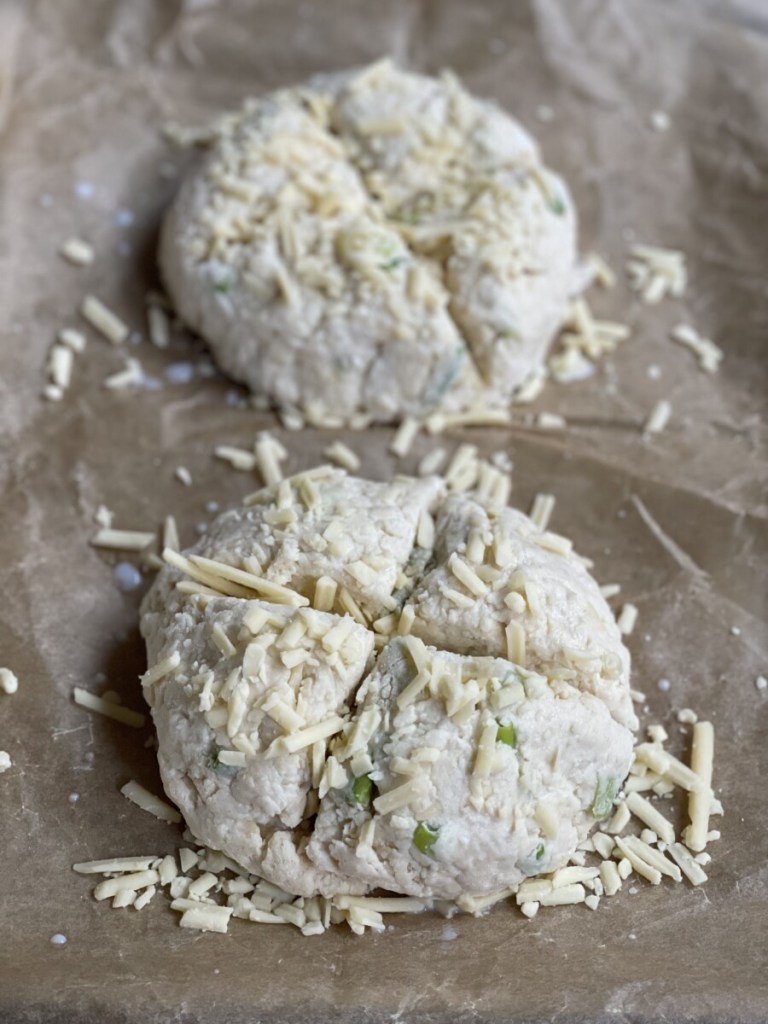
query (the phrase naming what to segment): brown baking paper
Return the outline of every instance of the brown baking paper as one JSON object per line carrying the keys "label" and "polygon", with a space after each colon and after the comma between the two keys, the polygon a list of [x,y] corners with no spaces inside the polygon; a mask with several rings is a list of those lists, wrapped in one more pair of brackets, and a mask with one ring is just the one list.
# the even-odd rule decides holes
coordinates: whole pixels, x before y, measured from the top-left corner
{"label": "brown baking paper", "polygon": [[[767,697],[754,683],[768,668],[765,622],[766,490],[765,434],[768,232],[768,25],[764,2],[676,3],[659,0],[487,2],[213,0],[40,0],[0,7],[0,483],[1,664],[12,666],[21,680],[18,694],[0,697],[0,743],[14,763],[0,779],[4,850],[0,931],[0,1017],[3,1021],[174,1022],[392,1021],[755,1022],[768,1020]],[[634,686],[648,694],[643,722],[663,721],[676,751],[687,758],[691,729],[678,726],[674,711],[689,706],[716,725],[715,786],[726,810],[705,887],[634,882],[594,913],[582,906],[543,910],[530,922],[507,904],[483,918],[393,917],[385,934],[358,938],[338,928],[320,937],[234,921],[227,936],[182,931],[164,893],[139,913],[93,902],[93,880],[72,873],[72,862],[115,855],[173,852],[181,843],[180,829],[157,821],[122,798],[118,788],[130,778],[161,792],[149,729],[135,731],[73,705],[73,686],[117,690],[127,707],[143,707],[137,677],[145,662],[136,624],[139,595],[115,588],[112,557],[88,547],[99,503],[113,509],[117,527],[152,529],[174,511],[186,543],[212,514],[206,502],[236,503],[256,482],[211,457],[215,443],[247,444],[274,420],[244,407],[244,392],[205,369],[203,348],[179,330],[165,353],[143,341],[116,349],[88,329],[88,349],[76,359],[72,388],[59,404],[40,400],[46,357],[58,327],[77,324],[79,300],[92,291],[145,335],[144,296],[158,282],[154,256],[159,219],[193,153],[176,150],[160,137],[167,119],[198,126],[243,98],[320,71],[363,63],[385,54],[427,73],[451,66],[475,92],[494,97],[539,135],[547,161],[570,180],[580,212],[582,247],[599,251],[620,271],[617,288],[589,296],[598,315],[631,323],[634,333],[588,382],[547,388],[533,408],[564,414],[567,431],[515,427],[420,439],[403,465],[386,454],[392,431],[379,429],[348,438],[374,478],[411,468],[430,446],[472,440],[486,454],[503,448],[514,461],[514,502],[525,509],[540,489],[558,496],[553,528],[572,536],[603,582],[618,582],[640,613],[633,636]],[[622,266],[631,239],[680,248],[687,253],[691,284],[684,298],[645,308],[626,287]],[[691,322],[726,351],[720,374],[707,376],[668,333],[680,321]],[[290,450],[289,472],[312,465],[332,438],[324,432],[280,433]],[[131,354],[162,389],[108,392],[101,383]],[[89,239],[98,254],[92,267],[75,269],[56,254],[70,235]],[[640,425],[660,397],[672,401],[672,420],[662,435],[643,441]],[[192,361],[197,371],[187,384],[168,380],[168,366]],[[654,110],[669,112],[669,132],[649,128]],[[180,464],[192,473],[190,488],[173,477]],[[676,799],[669,810],[683,827],[685,805]]]}

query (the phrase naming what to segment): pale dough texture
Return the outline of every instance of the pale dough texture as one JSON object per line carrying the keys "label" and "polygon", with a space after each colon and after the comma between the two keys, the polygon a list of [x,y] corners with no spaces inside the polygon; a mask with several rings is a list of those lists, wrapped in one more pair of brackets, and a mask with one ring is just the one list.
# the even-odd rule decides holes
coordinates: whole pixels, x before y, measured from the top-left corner
{"label": "pale dough texture", "polygon": [[[160,767],[165,787],[198,839],[294,894],[365,893],[377,888],[423,897],[454,899],[514,888],[523,878],[564,865],[597,818],[605,815],[631,763],[635,722],[629,695],[629,657],[609,608],[581,559],[521,513],[465,495],[447,497],[438,478],[374,483],[332,469],[313,476],[311,491],[301,476],[262,492],[252,507],[224,513],[188,554],[188,573],[166,566],[144,601],[141,624],[151,667],[177,655],[180,664],[144,689],[158,730]],[[248,573],[287,588],[284,603],[267,602],[248,589]],[[434,549],[416,547],[418,525],[426,515],[435,516]],[[311,606],[321,576],[337,587],[322,611]],[[217,566],[243,589],[239,596],[217,594]],[[397,636],[402,607],[413,628],[409,635]],[[525,641],[509,650],[509,628]]]}
{"label": "pale dough texture", "polygon": [[450,73],[437,79],[403,71],[382,61],[361,71],[327,76],[247,102],[241,112],[223,119],[206,160],[187,178],[165,219],[160,246],[161,272],[180,316],[207,340],[219,364],[230,375],[283,408],[299,409],[312,421],[366,414],[385,422],[438,407],[456,409],[481,403],[506,407],[518,387],[538,368],[563,318],[575,279],[576,215],[565,183],[542,164],[535,142],[518,123],[492,103],[470,96]]}

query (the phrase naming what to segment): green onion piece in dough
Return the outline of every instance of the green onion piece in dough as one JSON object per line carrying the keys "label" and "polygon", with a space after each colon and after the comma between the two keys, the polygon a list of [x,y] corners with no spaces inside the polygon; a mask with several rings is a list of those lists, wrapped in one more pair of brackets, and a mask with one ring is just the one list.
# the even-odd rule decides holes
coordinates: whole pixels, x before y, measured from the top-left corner
{"label": "green onion piece in dough", "polygon": [[517,735],[515,727],[512,723],[502,725],[501,723],[498,727],[496,735],[496,742],[503,743],[513,748],[517,748]]}
{"label": "green onion piece in dough", "polygon": [[605,777],[598,776],[591,808],[593,816],[599,819],[607,816],[611,810],[619,788],[619,779],[613,776]]}
{"label": "green onion piece in dough", "polygon": [[432,856],[432,848],[438,840],[439,834],[439,827],[431,825],[426,822],[419,822],[414,831],[412,839],[414,846],[422,853],[426,855]]}
{"label": "green onion piece in dough", "polygon": [[367,806],[371,803],[372,791],[372,783],[370,778],[367,774],[355,778],[351,788],[352,795],[354,802],[361,806]]}
{"label": "green onion piece in dough", "polygon": [[549,198],[549,208],[556,214],[561,216],[565,214],[566,210],[565,202],[561,196],[556,195]]}

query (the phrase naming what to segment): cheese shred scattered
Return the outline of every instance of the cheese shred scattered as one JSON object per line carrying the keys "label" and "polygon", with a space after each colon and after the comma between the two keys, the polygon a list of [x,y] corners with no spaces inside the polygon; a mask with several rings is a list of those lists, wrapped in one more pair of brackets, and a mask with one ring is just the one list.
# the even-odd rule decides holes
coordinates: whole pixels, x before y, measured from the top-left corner
{"label": "cheese shred scattered", "polygon": [[325,449],[324,454],[326,458],[350,472],[355,472],[361,467],[361,460],[354,451],[341,441],[336,441]]}
{"label": "cheese shred scattered", "polygon": [[626,636],[631,635],[634,630],[638,616],[638,608],[632,604],[626,603],[621,610],[617,622],[618,628],[622,635]]}
{"label": "cheese shred scattered", "polygon": [[92,546],[99,548],[126,551],[142,551],[157,540],[156,533],[130,530],[121,530],[109,528],[105,528],[98,531],[90,542]]}
{"label": "cheese shred scattered", "polygon": [[181,814],[174,808],[147,790],[138,783],[132,780],[125,784],[120,791],[124,796],[139,807],[161,820],[171,823],[177,823],[181,821]]}
{"label": "cheese shred scattered", "polygon": [[667,426],[671,417],[672,411],[671,403],[665,399],[660,399],[653,408],[644,425],[643,430],[644,435],[651,435],[661,433]]}
{"label": "cheese shred scattered", "polygon": [[86,266],[92,264],[94,257],[94,251],[91,245],[79,238],[70,238],[62,244],[59,250],[60,255],[65,258],[68,262],[78,266]]}
{"label": "cheese shred scattered", "polygon": [[76,686],[73,691],[73,697],[76,704],[103,715],[114,720],[135,728],[142,728],[146,721],[146,716],[142,713],[131,710],[111,701],[105,699]]}
{"label": "cheese shred scattered", "polygon": [[402,421],[397,429],[389,448],[390,452],[399,458],[404,458],[409,452],[421,426],[420,422],[412,417],[406,417]]}
{"label": "cheese shred scattered", "polygon": [[19,683],[16,674],[10,668],[4,667],[0,667],[0,690],[9,695],[17,692]]}
{"label": "cheese shred scattered", "polygon": [[81,308],[81,315],[100,333],[109,341],[116,345],[125,342],[129,334],[129,327],[103,303],[96,297],[88,294],[83,301]]}
{"label": "cheese shred scattered", "polygon": [[535,498],[530,513],[530,517],[537,527],[542,531],[546,531],[555,506],[555,499],[553,495],[540,493]]}
{"label": "cheese shred scattered", "polygon": [[686,845],[696,853],[703,851],[707,844],[711,800],[710,796],[712,780],[714,747],[714,729],[712,723],[703,721],[694,724],[691,760],[691,768],[701,782],[701,789],[692,791],[689,796],[689,812],[691,823],[682,833]]}

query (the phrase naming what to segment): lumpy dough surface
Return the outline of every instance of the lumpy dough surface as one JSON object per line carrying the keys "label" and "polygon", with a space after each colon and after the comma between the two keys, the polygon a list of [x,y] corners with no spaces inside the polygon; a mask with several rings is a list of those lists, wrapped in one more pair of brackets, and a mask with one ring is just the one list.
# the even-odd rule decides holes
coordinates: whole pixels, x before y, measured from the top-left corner
{"label": "lumpy dough surface", "polygon": [[317,77],[302,85],[247,102],[241,111],[221,120],[209,154],[185,181],[164,222],[160,247],[161,271],[180,316],[207,340],[219,364],[230,375],[283,408],[297,408],[316,421],[364,413],[385,422],[437,408],[459,409],[479,403],[506,406],[517,388],[541,365],[547,348],[563,317],[575,277],[576,217],[566,184],[542,164],[535,141],[515,120],[492,103],[471,96],[450,73],[433,79],[381,62],[359,71]]}
{"label": "lumpy dough surface", "polygon": [[[438,478],[374,483],[328,469],[261,491],[249,508],[223,513],[199,542],[164,568],[143,603],[141,624],[151,667],[172,666],[144,688],[158,732],[160,770],[167,793],[178,804],[195,836],[275,884],[297,895],[363,894],[378,889],[422,897],[453,899],[513,889],[523,878],[563,866],[610,804],[631,764],[635,720],[629,696],[629,657],[609,609],[579,556],[520,513],[470,496],[446,496]],[[422,549],[415,542],[425,515],[435,518],[434,547]]]}

